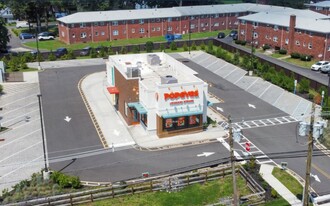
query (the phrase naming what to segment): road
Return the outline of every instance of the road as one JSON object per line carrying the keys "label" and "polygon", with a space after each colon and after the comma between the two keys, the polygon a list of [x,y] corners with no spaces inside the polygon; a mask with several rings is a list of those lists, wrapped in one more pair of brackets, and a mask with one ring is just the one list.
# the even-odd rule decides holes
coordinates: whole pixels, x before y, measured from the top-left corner
{"label": "road", "polygon": [[[40,73],[41,92],[43,96],[43,107],[48,148],[51,168],[78,175],[84,180],[95,181],[113,181],[125,180],[140,177],[142,172],[148,172],[152,175],[188,170],[205,165],[212,165],[217,161],[226,161],[229,153],[220,143],[205,144],[177,149],[153,152],[138,151],[133,148],[126,148],[113,152],[109,150],[105,151],[101,149],[101,144],[77,89],[78,81],[86,74],[104,70],[106,66],[90,66],[86,67],[50,69]],[[209,90],[223,100],[224,115],[231,114],[234,120],[241,120],[243,116],[245,120],[263,119],[267,117],[288,116],[284,112],[255,97],[198,65],[192,62],[185,62],[199,73],[199,77],[214,85]],[[307,150],[301,139],[298,144],[295,139],[296,129],[296,123],[243,130],[244,136],[266,154],[276,152],[285,154],[290,151]],[[313,161],[314,166],[312,172],[320,177],[321,183],[313,182],[314,189],[320,194],[329,193],[328,188],[330,179],[326,174],[330,174],[328,157],[314,157]],[[289,163],[289,167],[304,178],[305,164],[305,157],[295,157],[289,159],[285,156],[274,159],[278,164],[285,160]],[[203,152],[217,152],[209,157],[196,157]],[[68,123],[63,119],[68,116],[73,119]],[[248,103],[255,105],[256,109],[248,107]],[[236,149],[243,149],[237,143]],[[84,157],[82,152],[86,152],[88,157]]]}

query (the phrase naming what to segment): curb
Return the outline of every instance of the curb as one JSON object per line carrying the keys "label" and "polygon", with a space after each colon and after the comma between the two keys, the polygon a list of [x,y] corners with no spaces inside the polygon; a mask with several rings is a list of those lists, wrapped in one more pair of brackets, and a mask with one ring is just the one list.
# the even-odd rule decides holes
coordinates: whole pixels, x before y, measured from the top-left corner
{"label": "curb", "polygon": [[107,143],[103,133],[100,127],[92,110],[82,89],[81,87],[83,80],[88,76],[92,74],[87,74],[79,80],[78,84],[78,88],[79,92],[80,93],[84,103],[90,116],[93,123],[95,127],[101,142],[104,148],[109,148],[108,143]]}

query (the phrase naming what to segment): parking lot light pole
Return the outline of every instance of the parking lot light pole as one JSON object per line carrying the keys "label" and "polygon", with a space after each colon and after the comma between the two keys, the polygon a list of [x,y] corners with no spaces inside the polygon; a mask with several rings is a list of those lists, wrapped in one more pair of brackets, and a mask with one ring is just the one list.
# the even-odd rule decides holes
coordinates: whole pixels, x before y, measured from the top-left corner
{"label": "parking lot light pole", "polygon": [[39,44],[38,37],[38,31],[36,27],[36,37],[35,35],[37,50],[37,55],[36,59],[37,57],[38,66],[38,70],[41,70],[40,59],[39,60],[40,56]]}
{"label": "parking lot light pole", "polygon": [[42,95],[40,94],[38,94],[37,97],[38,97],[39,107],[40,117],[41,129],[42,139],[43,147],[44,163],[45,169],[45,173],[48,173],[47,161],[46,156],[45,138],[44,132],[43,115],[42,110],[41,99]]}

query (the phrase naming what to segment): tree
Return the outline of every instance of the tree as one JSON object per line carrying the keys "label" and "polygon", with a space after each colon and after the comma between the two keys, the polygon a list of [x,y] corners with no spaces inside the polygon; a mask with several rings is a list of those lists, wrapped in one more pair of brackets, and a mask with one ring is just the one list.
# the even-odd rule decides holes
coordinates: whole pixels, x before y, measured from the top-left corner
{"label": "tree", "polygon": [[4,22],[3,18],[0,18],[0,50],[1,50],[5,51],[7,47],[7,45],[9,41],[9,37],[8,30],[5,26],[5,22]]}
{"label": "tree", "polygon": [[147,41],[145,45],[146,49],[146,52],[149,53],[153,51],[153,42],[151,41]]}

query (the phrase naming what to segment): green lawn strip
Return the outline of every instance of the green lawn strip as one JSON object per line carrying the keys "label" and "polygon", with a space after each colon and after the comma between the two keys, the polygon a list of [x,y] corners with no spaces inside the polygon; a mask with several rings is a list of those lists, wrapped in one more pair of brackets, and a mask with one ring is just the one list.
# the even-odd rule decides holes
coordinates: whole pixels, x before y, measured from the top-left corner
{"label": "green lawn strip", "polygon": [[[145,205],[162,206],[185,205],[193,206],[211,204],[217,202],[219,198],[223,197],[227,197],[232,195],[232,181],[231,177],[225,177],[227,178],[209,182],[205,184],[195,184],[187,187],[178,192],[159,192],[147,193],[132,195],[125,196],[112,199],[104,200],[86,204],[87,205],[93,205],[97,206],[108,205],[117,206],[128,205],[132,206],[137,205]],[[240,195],[246,195],[252,193],[249,189],[245,184],[245,180],[239,176],[237,180]]]}
{"label": "green lawn strip", "polygon": [[269,55],[274,58],[279,58],[284,57],[289,55],[285,55],[277,53],[272,53],[274,54]]}
{"label": "green lawn strip", "polygon": [[261,206],[290,206],[290,205],[286,200],[281,197],[278,198],[273,200],[260,205]]}
{"label": "green lawn strip", "polygon": [[282,60],[292,64],[305,68],[310,69],[312,65],[316,63],[319,60],[306,61],[302,61],[299,59],[287,58]]}
{"label": "green lawn strip", "polygon": [[279,181],[293,193],[296,197],[300,197],[302,196],[303,188],[301,184],[293,177],[288,173],[286,171],[279,169],[281,168],[275,167],[272,173]]}
{"label": "green lawn strip", "polygon": [[[143,44],[147,42],[147,41],[158,42],[166,42],[165,38],[161,36],[159,37],[142,38],[130,39],[126,39],[110,41],[92,42],[84,43],[80,43],[68,45],[58,40],[50,41],[39,41],[39,47],[40,49],[49,50],[55,50],[58,48],[63,47],[74,50],[81,49],[88,46],[96,47],[101,45],[104,46],[119,46],[126,45]],[[191,35],[191,39],[197,39],[217,36],[217,35],[219,31],[211,31],[213,32],[192,33]],[[32,48],[36,48],[36,42],[34,41],[30,41],[32,42],[28,42],[24,43],[24,45]],[[188,40],[190,35],[186,34],[185,34],[182,38],[184,40]],[[231,31],[227,30],[226,30],[222,32],[224,32],[227,34]]]}

